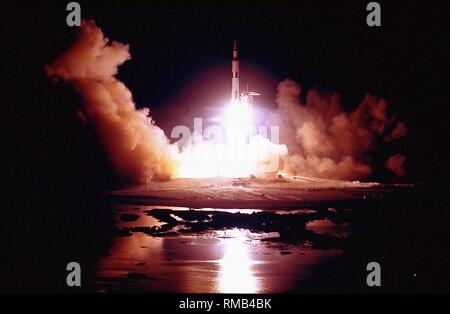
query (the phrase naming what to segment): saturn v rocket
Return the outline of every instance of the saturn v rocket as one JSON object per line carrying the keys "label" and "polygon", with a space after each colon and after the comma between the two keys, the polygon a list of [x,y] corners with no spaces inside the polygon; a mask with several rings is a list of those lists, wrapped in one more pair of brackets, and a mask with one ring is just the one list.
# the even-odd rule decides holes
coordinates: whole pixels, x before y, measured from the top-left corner
{"label": "saturn v rocket", "polygon": [[239,78],[239,62],[238,55],[237,42],[238,41],[234,40],[233,47],[233,51],[232,66],[231,70],[232,74],[231,98],[232,103],[248,104],[251,108],[253,100],[253,96],[260,96],[260,94],[256,92],[250,91],[248,89],[248,83],[247,85],[247,89],[244,93],[240,93]]}
{"label": "saturn v rocket", "polygon": [[238,41],[234,40],[233,50],[232,69],[232,82],[231,101],[234,102],[239,102],[240,98],[239,85],[239,64],[238,55],[237,42]]}

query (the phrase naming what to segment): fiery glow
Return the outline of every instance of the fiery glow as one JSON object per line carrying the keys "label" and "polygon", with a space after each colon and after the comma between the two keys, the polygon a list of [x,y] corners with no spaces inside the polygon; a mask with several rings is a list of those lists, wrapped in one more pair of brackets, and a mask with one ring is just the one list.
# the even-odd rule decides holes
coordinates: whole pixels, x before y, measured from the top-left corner
{"label": "fiery glow", "polygon": [[252,115],[251,104],[244,100],[238,102],[232,101],[226,106],[224,113],[221,119],[221,125],[213,129],[213,137],[208,131],[208,136],[203,136],[199,134],[194,134],[194,139],[178,156],[178,171],[177,176],[181,178],[229,177],[248,177],[252,175],[259,175],[265,173],[275,173],[278,169],[278,157],[283,154],[287,153],[285,146],[274,143],[265,136],[256,133],[256,129],[252,122]]}

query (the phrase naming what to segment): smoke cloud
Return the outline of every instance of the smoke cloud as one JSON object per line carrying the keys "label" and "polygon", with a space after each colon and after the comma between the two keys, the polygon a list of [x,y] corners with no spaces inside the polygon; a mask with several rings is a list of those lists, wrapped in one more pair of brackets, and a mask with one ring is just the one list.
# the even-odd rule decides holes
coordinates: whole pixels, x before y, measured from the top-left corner
{"label": "smoke cloud", "polygon": [[[372,170],[369,153],[375,149],[379,138],[391,141],[406,136],[406,126],[400,122],[394,127],[392,132],[388,133],[395,121],[395,117],[389,117],[387,113],[387,104],[385,100],[366,94],[363,100],[353,112],[345,112],[340,101],[340,96],[335,93],[323,95],[314,89],[307,92],[305,104],[300,100],[301,88],[297,83],[291,80],[285,80],[279,84],[276,102],[278,106],[276,118],[280,127],[281,142],[287,145],[289,154],[284,157],[284,171],[294,174],[317,177],[354,180],[363,178],[372,174]],[[405,158],[397,155],[390,159],[388,168],[398,175],[403,175],[402,166]]]}
{"label": "smoke cloud", "polygon": [[393,172],[399,177],[403,177],[407,174],[404,168],[404,165],[406,158],[404,155],[400,154],[396,154],[396,155],[390,157],[387,161],[385,165],[387,169],[391,170]]}
{"label": "smoke cloud", "polygon": [[392,132],[392,133],[386,136],[385,139],[387,141],[391,141],[399,139],[405,137],[407,134],[407,130],[406,126],[403,122],[399,122],[395,127]]}
{"label": "smoke cloud", "polygon": [[136,109],[130,90],[115,77],[118,67],[130,58],[129,46],[115,41],[110,42],[103,34],[93,21],[83,21],[77,39],[70,48],[45,69],[48,76],[69,82],[83,98],[83,105],[81,117],[95,126],[100,140],[115,171],[120,177],[135,182],[143,182],[147,179],[162,180],[171,178],[175,164],[173,157],[173,149],[161,128],[157,127],[149,114],[149,108]]}

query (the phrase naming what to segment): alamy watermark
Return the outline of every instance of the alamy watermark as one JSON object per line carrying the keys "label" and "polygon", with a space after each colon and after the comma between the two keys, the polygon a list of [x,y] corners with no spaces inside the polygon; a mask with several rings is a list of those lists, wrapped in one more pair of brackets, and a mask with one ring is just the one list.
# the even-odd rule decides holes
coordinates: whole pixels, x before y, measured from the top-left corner
{"label": "alamy watermark", "polygon": [[366,267],[366,271],[370,271],[366,278],[366,282],[369,287],[380,287],[381,285],[381,267],[379,263],[377,262],[369,262]]}
{"label": "alamy watermark", "polygon": [[381,7],[379,3],[377,2],[371,2],[367,4],[366,9],[366,10],[371,12],[366,16],[366,22],[369,27],[373,27],[375,26],[380,27],[381,25]]}
{"label": "alamy watermark", "polygon": [[226,125],[215,124],[204,127],[203,119],[199,117],[195,117],[192,131],[187,125],[178,125],[173,128],[170,136],[172,140],[176,140],[181,156],[184,161],[202,161],[227,162],[252,163],[258,166],[257,172],[264,173],[274,172],[278,170],[280,157],[287,152],[284,145],[280,145],[280,134],[279,127],[275,125],[266,125],[256,126],[249,124],[234,124],[230,123]]}
{"label": "alamy watermark", "polygon": [[66,18],[66,23],[68,27],[78,26],[78,28],[81,24],[81,7],[79,3],[77,2],[69,2],[66,7],[66,11],[70,11]]}
{"label": "alamy watermark", "polygon": [[66,270],[70,272],[66,275],[66,284],[70,287],[80,287],[81,285],[81,267],[79,263],[75,262],[69,262],[66,267]]}

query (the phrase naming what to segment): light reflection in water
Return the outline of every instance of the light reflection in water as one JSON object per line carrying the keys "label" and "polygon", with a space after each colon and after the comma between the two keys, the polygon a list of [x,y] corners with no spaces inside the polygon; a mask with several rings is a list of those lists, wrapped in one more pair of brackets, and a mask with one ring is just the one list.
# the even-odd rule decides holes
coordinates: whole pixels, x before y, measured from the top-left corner
{"label": "light reflection in water", "polygon": [[[262,241],[267,238],[279,238],[278,232],[256,233],[249,230],[236,228],[224,230],[209,230],[203,233],[181,234],[175,236],[155,237],[136,231],[130,236],[113,238],[110,254],[100,259],[97,268],[97,277],[96,286],[99,291],[131,291],[193,293],[279,293],[292,291],[307,284],[309,278],[323,261],[333,259],[343,253],[341,249],[329,249],[325,250],[307,249],[278,242]],[[143,226],[148,227],[164,224],[145,212],[149,207],[137,209],[132,205],[120,208],[117,214],[118,229],[134,226]],[[125,223],[119,219],[123,213],[139,215],[139,219]],[[327,228],[326,232],[331,233],[332,228]],[[309,227],[314,227],[312,222]]]}
{"label": "light reflection in water", "polygon": [[228,230],[226,234],[228,237],[231,232],[231,238],[224,240],[226,243],[224,249],[224,256],[219,262],[219,291],[222,293],[254,293],[258,292],[258,286],[257,281],[252,270],[253,262],[248,245],[246,242],[247,238],[243,230],[234,229],[232,230]]}

